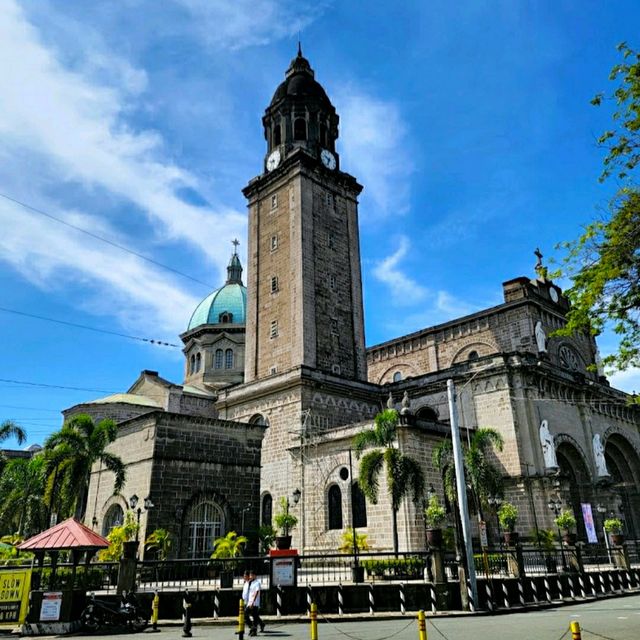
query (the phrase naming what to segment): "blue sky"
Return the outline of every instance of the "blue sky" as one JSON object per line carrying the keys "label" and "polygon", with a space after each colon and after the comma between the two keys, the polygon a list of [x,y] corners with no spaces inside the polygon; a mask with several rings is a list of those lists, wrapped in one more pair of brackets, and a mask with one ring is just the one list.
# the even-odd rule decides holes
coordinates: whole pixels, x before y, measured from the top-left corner
{"label": "blue sky", "polygon": [[[222,281],[234,236],[241,239],[240,255],[245,256],[246,212],[241,188],[261,170],[265,147],[260,118],[296,49],[299,32],[305,53],[341,116],[339,147],[343,167],[366,187],[359,205],[368,345],[501,302],[501,281],[522,275],[533,276],[535,246],[551,257],[555,243],[572,238],[606,203],[616,185],[597,183],[603,157],[594,140],[610,123],[608,110],[589,106],[592,95],[608,88],[608,72],[617,59],[615,45],[624,39],[638,48],[639,3],[532,1],[315,2],[275,0],[144,0],[97,1],[0,0],[0,192],[194,277],[196,283],[0,197],[0,307],[174,343],[198,301]],[[12,418],[24,425],[34,443],[60,425],[59,409],[127,388],[144,367],[180,383],[183,369],[181,351],[67,327],[0,311],[0,419]],[[638,371],[614,375],[613,383],[627,390],[640,389]],[[90,391],[15,384],[8,380],[94,390]],[[605,354],[615,343],[606,335],[600,343]]]}

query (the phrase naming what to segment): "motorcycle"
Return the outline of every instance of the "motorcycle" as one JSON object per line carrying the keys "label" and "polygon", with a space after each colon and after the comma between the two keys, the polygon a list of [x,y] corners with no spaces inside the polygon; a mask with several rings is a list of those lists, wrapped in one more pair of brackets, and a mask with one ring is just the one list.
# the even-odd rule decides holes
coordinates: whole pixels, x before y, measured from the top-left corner
{"label": "motorcycle", "polygon": [[131,632],[141,632],[148,626],[148,618],[141,610],[134,594],[124,592],[120,602],[116,604],[96,599],[94,592],[89,595],[90,602],[81,614],[81,622],[83,630],[90,632],[95,632],[101,629],[110,628],[125,628]]}

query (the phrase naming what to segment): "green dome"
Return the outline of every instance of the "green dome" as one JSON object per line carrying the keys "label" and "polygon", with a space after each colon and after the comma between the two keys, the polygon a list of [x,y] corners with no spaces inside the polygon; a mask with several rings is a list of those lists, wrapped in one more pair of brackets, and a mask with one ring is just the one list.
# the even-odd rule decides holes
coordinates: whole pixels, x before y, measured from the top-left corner
{"label": "green dome", "polygon": [[[187,332],[201,325],[222,323],[233,324],[246,324],[246,309],[247,289],[242,283],[242,267],[238,255],[234,252],[227,268],[228,277],[225,285],[209,294],[196,308],[190,320]],[[236,246],[238,241],[233,241]]]}
{"label": "green dome", "polygon": [[188,327],[188,331],[205,324],[216,324],[222,322],[222,317],[224,313],[231,314],[230,324],[245,324],[246,318],[246,302],[247,292],[246,287],[240,284],[226,284],[225,286],[213,292],[202,301],[196,308],[191,318]]}

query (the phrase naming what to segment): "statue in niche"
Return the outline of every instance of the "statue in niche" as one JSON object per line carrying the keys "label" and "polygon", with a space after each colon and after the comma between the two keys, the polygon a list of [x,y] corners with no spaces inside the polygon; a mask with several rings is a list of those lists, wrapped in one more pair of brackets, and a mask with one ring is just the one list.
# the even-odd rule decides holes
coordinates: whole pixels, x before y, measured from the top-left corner
{"label": "statue in niche", "polygon": [[403,397],[401,405],[402,406],[401,411],[401,415],[407,415],[411,413],[410,408],[410,401],[409,396],[407,391],[405,391]]}
{"label": "statue in niche", "polygon": [[544,458],[545,468],[549,470],[558,470],[558,465],[555,447],[554,438],[549,429],[547,420],[542,420],[539,430],[539,436]]}
{"label": "statue in niche", "polygon": [[593,437],[593,450],[598,478],[599,477],[606,477],[610,476],[606,464],[604,448],[600,434],[595,434]]}
{"label": "statue in niche", "polygon": [[535,335],[535,339],[537,344],[538,352],[543,353],[547,353],[547,339],[546,334],[542,325],[542,321],[538,320],[535,325],[534,333]]}

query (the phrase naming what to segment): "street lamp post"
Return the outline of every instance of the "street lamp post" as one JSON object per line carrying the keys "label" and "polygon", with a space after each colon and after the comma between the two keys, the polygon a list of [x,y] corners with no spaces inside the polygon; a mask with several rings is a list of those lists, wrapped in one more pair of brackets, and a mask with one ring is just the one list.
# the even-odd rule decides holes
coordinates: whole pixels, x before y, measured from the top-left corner
{"label": "street lamp post", "polygon": [[241,518],[242,519],[241,526],[241,531],[244,536],[245,530],[245,513],[247,513],[250,509],[252,505],[252,503],[248,502],[246,508],[242,509]]}
{"label": "street lamp post", "polygon": [[556,524],[561,551],[562,559],[563,570],[566,571],[567,570],[567,566],[564,552],[564,548],[562,542],[562,538],[559,525],[555,521],[561,512],[562,508],[562,502],[559,498],[555,499],[551,498],[548,503],[549,509],[554,513],[555,517],[554,521]]}
{"label": "street lamp post", "polygon": [[139,500],[138,496],[134,493],[129,500],[129,505],[132,510],[136,512],[136,535],[135,542],[138,543],[139,542],[139,538],[140,518],[143,511],[147,512],[155,506],[148,495],[143,502],[143,507],[138,506]]}

